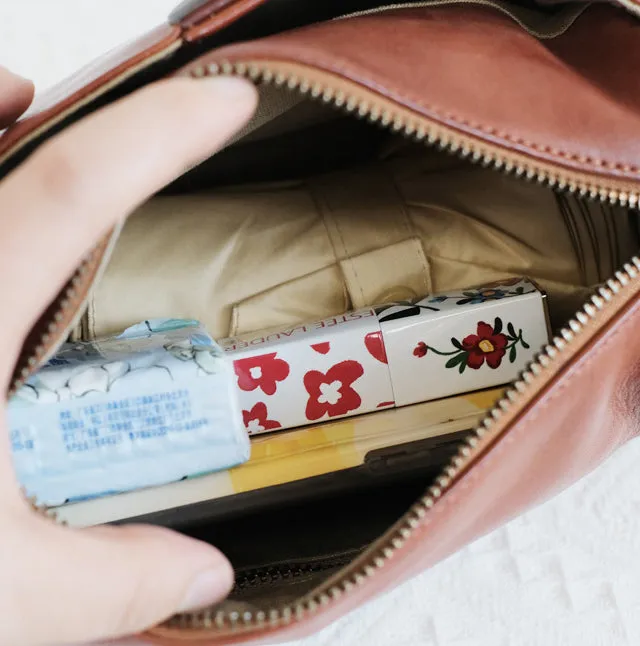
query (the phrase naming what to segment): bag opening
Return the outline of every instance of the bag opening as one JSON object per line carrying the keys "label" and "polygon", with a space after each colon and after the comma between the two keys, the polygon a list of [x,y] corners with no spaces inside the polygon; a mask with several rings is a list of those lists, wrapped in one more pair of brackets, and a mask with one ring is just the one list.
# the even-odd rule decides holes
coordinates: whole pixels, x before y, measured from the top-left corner
{"label": "bag opening", "polygon": [[[492,171],[406,140],[327,107],[301,101],[288,106],[256,128],[249,128],[234,144],[182,178],[131,217],[101,284],[97,288],[80,334],[101,336],[145,317],[165,315],[206,319],[213,306],[215,313],[208,322],[216,336],[305,320],[375,302],[376,289],[367,289],[371,303],[344,279],[341,262],[411,239],[419,242],[428,276],[423,288],[448,289],[525,273],[535,279],[547,290],[554,329],[559,329],[585,298],[638,248],[637,213],[622,207],[587,201]],[[237,584],[225,608],[238,612],[294,601],[336,573],[385,532],[434,480],[459,443],[448,451],[388,480],[340,481],[339,492],[315,479],[293,495],[240,498],[233,513],[204,505],[181,517],[180,511],[143,519],[168,525],[222,548],[237,570]],[[412,263],[397,287],[419,290]],[[386,266],[361,282],[375,286],[390,271]],[[336,251],[335,239],[349,237],[353,246]],[[328,232],[333,225],[345,230],[333,239]],[[204,287],[194,276],[204,276],[214,281]],[[210,300],[189,299],[197,292],[205,293]],[[149,294],[159,296],[151,307]]]}

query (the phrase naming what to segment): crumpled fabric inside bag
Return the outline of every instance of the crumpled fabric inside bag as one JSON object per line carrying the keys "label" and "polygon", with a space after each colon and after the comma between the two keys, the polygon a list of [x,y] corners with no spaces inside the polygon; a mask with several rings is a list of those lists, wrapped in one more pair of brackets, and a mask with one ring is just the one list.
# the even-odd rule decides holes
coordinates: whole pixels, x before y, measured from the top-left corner
{"label": "crumpled fabric inside bag", "polygon": [[362,306],[424,297],[428,294],[479,285],[514,276],[529,276],[547,292],[552,324],[559,325],[572,315],[596,285],[605,280],[637,250],[636,225],[624,208],[588,201],[463,161],[423,146],[400,141],[368,163],[302,180],[219,189],[193,194],[156,197],[137,211],[126,224],[103,279],[94,292],[84,324],[85,337],[93,338],[113,334],[143,319],[162,317],[193,318],[203,322],[214,339],[326,317]]}

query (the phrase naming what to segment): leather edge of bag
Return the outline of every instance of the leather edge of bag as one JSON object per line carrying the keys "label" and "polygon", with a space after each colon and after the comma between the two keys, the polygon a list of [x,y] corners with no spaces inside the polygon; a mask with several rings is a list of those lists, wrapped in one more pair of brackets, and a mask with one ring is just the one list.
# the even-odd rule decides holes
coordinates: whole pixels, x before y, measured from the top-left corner
{"label": "leather edge of bag", "polygon": [[179,28],[166,25],[162,25],[144,35],[137,40],[116,50],[82,69],[78,73],[55,86],[38,99],[29,113],[6,131],[0,138],[0,167],[28,143],[88,103],[96,99],[134,74],[175,51],[181,45]]}

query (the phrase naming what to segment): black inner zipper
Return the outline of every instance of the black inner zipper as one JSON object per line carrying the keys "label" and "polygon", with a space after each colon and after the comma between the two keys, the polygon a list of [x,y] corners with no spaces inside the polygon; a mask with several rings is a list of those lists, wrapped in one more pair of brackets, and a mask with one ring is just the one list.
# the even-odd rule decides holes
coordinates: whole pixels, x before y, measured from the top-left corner
{"label": "black inner zipper", "polygon": [[267,586],[278,586],[292,582],[298,582],[300,579],[343,567],[352,561],[357,556],[362,553],[363,549],[355,549],[335,554],[319,556],[299,561],[281,562],[244,570],[236,572],[236,582],[231,597],[241,599],[248,594],[251,588]]}

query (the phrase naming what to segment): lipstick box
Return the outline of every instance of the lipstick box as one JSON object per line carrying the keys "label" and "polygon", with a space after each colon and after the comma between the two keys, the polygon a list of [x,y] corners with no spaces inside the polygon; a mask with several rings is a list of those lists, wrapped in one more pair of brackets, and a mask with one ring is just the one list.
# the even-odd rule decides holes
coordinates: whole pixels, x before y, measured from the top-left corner
{"label": "lipstick box", "polygon": [[549,339],[545,296],[531,280],[518,278],[469,289],[429,296],[416,303],[398,303],[363,309],[319,321],[282,330],[224,339],[219,344],[232,358],[244,425],[251,435],[436,399],[511,382]]}

